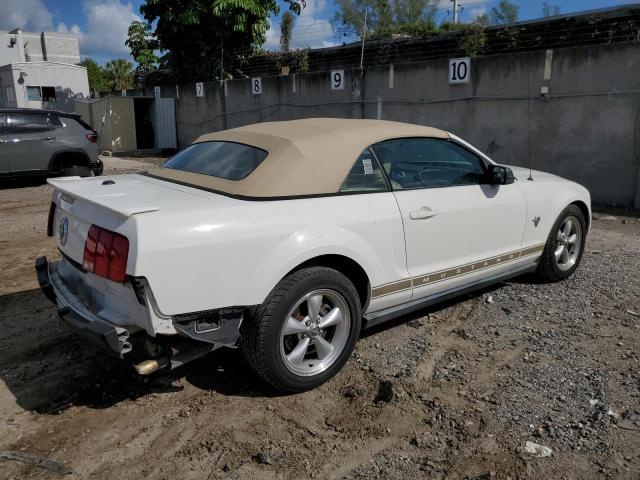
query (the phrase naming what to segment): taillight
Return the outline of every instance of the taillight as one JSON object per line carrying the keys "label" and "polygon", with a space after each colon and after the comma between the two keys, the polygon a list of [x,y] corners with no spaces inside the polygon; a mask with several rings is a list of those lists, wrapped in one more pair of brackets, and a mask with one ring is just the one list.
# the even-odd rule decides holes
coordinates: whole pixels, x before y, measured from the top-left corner
{"label": "taillight", "polygon": [[85,135],[88,141],[92,143],[96,143],[98,139],[98,137],[96,133],[88,133]]}
{"label": "taillight", "polygon": [[84,269],[97,275],[106,278],[119,282],[124,282],[126,276],[126,272],[129,244],[128,239],[122,235],[102,228],[92,224],[89,230],[85,244],[83,259],[83,265]]}

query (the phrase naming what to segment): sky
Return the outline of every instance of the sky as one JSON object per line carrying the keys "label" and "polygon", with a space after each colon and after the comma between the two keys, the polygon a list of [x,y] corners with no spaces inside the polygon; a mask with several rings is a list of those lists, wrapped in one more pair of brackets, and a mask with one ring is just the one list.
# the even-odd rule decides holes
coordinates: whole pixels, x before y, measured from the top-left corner
{"label": "sky", "polygon": [[[143,0],[0,0],[0,30],[11,30],[19,27],[26,31],[48,31],[71,32],[79,37],[81,58],[90,57],[101,63],[114,58],[125,58],[131,60],[130,54],[125,44],[128,26],[132,21],[141,19],[139,8]],[[336,37],[331,27],[331,22],[336,10],[335,0],[307,0],[307,6],[296,21],[292,38],[293,47],[316,47],[331,46],[356,40],[356,37]],[[640,0],[547,0],[550,4],[559,6],[562,14],[634,3]],[[500,0],[459,0],[462,5],[461,21],[469,21],[497,5]],[[520,7],[520,21],[542,17],[542,0],[511,0]],[[270,28],[264,48],[278,49],[280,17],[270,18]],[[445,20],[451,16],[451,0],[439,0],[439,9],[437,15],[437,21]],[[281,14],[285,11],[283,1],[279,0],[282,7]]]}

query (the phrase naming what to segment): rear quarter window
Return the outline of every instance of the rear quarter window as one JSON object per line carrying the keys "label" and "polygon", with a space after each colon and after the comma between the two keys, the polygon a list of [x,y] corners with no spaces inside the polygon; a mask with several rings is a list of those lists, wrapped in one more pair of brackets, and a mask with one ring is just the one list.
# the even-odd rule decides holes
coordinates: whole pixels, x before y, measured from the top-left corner
{"label": "rear quarter window", "polygon": [[254,171],[264,160],[267,156],[268,152],[259,148],[244,144],[219,141],[212,141],[193,144],[177,154],[164,164],[164,168],[191,172],[235,181],[244,179]]}

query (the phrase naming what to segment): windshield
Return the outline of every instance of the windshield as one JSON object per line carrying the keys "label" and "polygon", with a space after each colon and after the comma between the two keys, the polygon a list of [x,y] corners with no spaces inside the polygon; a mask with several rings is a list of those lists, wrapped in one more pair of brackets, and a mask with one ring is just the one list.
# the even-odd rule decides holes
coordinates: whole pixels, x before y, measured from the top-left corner
{"label": "windshield", "polygon": [[265,150],[239,143],[219,141],[211,141],[193,144],[177,154],[165,163],[164,167],[172,169],[186,171],[231,180],[240,180],[245,178],[255,170],[264,160],[268,154]]}

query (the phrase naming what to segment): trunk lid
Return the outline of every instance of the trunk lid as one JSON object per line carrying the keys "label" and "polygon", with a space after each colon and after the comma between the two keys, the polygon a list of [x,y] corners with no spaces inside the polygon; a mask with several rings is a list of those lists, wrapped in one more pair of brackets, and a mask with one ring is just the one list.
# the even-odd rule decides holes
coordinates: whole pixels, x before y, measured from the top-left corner
{"label": "trunk lid", "polygon": [[199,208],[208,203],[205,195],[199,195],[198,191],[187,187],[175,186],[166,182],[147,181],[145,176],[132,174],[89,178],[70,177],[49,179],[48,183],[54,187],[53,201],[56,207],[51,221],[52,233],[60,250],[75,262],[82,264],[85,243],[88,231],[92,224],[125,235],[128,239],[131,247],[135,242],[136,233],[134,216],[156,212],[181,210],[188,211]]}

